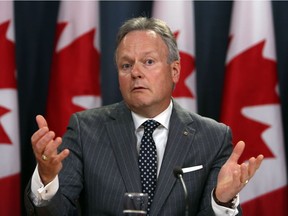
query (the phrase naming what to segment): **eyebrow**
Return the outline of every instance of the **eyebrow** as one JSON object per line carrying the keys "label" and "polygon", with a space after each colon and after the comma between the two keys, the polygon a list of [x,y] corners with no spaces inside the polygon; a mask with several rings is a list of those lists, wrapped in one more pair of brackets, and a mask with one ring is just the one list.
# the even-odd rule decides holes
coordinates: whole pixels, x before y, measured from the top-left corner
{"label": "eyebrow", "polygon": [[[146,56],[149,55],[154,54],[154,53],[158,55],[156,51],[154,49],[153,51],[149,51],[141,54],[142,56]],[[132,58],[128,55],[124,53],[125,54],[118,59],[123,60],[128,60]]]}

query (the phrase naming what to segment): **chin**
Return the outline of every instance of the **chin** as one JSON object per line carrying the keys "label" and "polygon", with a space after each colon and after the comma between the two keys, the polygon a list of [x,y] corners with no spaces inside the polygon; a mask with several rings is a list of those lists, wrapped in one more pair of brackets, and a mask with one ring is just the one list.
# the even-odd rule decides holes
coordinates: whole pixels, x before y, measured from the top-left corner
{"label": "chin", "polygon": [[129,106],[137,109],[146,107],[151,105],[151,102],[146,100],[134,99],[129,101],[128,102]]}

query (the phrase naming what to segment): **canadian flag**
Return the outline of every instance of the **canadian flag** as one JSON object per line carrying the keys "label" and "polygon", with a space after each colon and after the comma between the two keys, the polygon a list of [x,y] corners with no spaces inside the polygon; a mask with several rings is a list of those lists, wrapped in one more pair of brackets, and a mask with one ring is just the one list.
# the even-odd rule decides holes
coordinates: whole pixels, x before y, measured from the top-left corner
{"label": "canadian flag", "polygon": [[179,50],[180,50],[181,66],[181,70],[180,79],[173,93],[173,96],[177,102],[178,102],[185,108],[191,111],[195,112],[197,111],[196,96],[196,81],[195,58],[195,52],[194,29],[194,8],[193,1],[181,1],[154,1],[153,6],[153,11],[152,13],[153,17],[158,18],[166,22],[173,32],[176,38]]}
{"label": "canadian flag", "polygon": [[20,215],[20,158],[19,125],[18,111],[17,90],[16,74],[15,55],[14,30],[13,11],[13,1],[1,1],[0,4],[0,77],[0,215]]}
{"label": "canadian flag", "polygon": [[221,120],[232,128],[235,143],[240,140],[244,140],[247,144],[241,161],[246,161],[249,157],[256,156],[261,153],[266,157],[256,174],[246,187],[241,191],[240,196],[244,215],[251,216],[259,215],[264,216],[269,216],[274,215],[281,216],[287,215],[287,185],[283,135],[277,73],[272,12],[271,1],[235,1],[233,6],[232,19],[230,30],[231,39],[228,51],[226,64],[227,64],[223,99]]}
{"label": "canadian flag", "polygon": [[53,58],[51,75],[49,85],[49,89],[47,105],[47,119],[49,126],[58,136],[62,136],[66,130],[69,119],[72,113],[82,110],[99,106],[101,105],[100,88],[100,48],[99,16],[99,1],[61,1],[59,14],[56,33],[56,43],[55,52]]}

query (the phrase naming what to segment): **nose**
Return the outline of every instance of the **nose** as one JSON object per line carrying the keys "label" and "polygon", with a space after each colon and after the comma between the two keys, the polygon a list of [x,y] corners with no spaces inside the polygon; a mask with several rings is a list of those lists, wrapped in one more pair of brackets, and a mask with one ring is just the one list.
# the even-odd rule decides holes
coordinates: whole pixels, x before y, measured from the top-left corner
{"label": "nose", "polygon": [[135,78],[142,78],[144,75],[141,69],[141,67],[140,63],[135,63],[132,68],[131,73],[132,77]]}

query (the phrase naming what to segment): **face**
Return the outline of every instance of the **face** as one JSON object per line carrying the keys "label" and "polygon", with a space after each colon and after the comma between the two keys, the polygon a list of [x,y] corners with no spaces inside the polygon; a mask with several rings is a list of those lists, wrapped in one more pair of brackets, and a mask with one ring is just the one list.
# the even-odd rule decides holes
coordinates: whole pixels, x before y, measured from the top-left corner
{"label": "face", "polygon": [[166,109],[170,102],[174,84],[178,83],[180,72],[180,61],[175,61],[168,65],[168,48],[160,36],[153,31],[132,31],[125,36],[119,45],[116,54],[116,60],[118,71],[120,90],[125,101],[131,110],[143,116],[151,118],[157,115]]}

